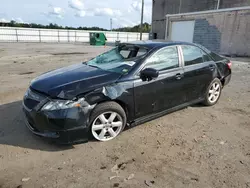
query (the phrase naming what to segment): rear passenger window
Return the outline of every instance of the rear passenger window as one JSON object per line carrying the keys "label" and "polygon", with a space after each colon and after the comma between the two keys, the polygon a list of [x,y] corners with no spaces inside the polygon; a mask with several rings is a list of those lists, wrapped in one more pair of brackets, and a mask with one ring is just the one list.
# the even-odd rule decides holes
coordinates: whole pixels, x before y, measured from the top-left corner
{"label": "rear passenger window", "polygon": [[212,60],[206,52],[202,51],[203,55],[203,58],[204,62],[212,61]]}
{"label": "rear passenger window", "polygon": [[224,58],[215,53],[211,52],[210,55],[214,60],[214,61],[218,62],[216,61],[220,61],[224,60]]}
{"label": "rear passenger window", "polygon": [[203,60],[203,55],[201,49],[197,47],[193,46],[182,46],[182,49],[184,58],[185,66],[193,65],[201,63],[205,62]]}

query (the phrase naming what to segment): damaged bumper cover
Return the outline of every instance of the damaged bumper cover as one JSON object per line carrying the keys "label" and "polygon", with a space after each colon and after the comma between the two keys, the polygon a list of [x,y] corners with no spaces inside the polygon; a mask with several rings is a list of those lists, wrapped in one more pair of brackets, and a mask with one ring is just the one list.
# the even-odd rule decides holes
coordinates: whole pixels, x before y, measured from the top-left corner
{"label": "damaged bumper cover", "polygon": [[31,132],[33,132],[35,135],[47,138],[61,144],[71,144],[80,142],[84,142],[88,141],[88,135],[89,129],[88,125],[89,117],[91,111],[94,107],[94,105],[90,105],[82,98],[76,101],[57,100],[53,100],[46,98],[40,101],[32,108],[31,104],[35,104],[34,101],[39,100],[40,96],[37,94],[29,90],[25,96],[23,102],[24,121]]}

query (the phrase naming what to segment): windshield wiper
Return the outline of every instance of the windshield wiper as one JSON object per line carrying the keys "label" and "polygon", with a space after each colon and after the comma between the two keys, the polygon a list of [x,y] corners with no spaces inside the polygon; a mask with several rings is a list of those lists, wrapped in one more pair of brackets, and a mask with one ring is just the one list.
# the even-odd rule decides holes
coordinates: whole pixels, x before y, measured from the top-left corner
{"label": "windshield wiper", "polygon": [[86,65],[88,65],[88,66],[100,69],[101,68],[95,65],[91,65],[87,64],[87,62]]}
{"label": "windshield wiper", "polygon": [[113,59],[106,62],[109,63],[113,61],[118,61],[120,59]]}

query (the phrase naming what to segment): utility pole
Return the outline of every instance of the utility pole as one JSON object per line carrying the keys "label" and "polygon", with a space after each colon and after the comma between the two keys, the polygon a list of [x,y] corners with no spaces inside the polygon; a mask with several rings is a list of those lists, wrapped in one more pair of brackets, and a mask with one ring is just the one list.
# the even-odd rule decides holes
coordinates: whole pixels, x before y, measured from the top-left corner
{"label": "utility pole", "polygon": [[144,8],[144,0],[142,0],[142,4],[141,15],[141,19],[140,32],[140,40],[142,40],[142,36],[143,24]]}
{"label": "utility pole", "polygon": [[112,32],[112,17],[110,20],[110,29]]}
{"label": "utility pole", "polygon": [[217,11],[220,7],[220,0],[218,0],[217,5]]}
{"label": "utility pole", "polygon": [[181,13],[182,1],[183,0],[180,0],[179,9],[179,13]]}

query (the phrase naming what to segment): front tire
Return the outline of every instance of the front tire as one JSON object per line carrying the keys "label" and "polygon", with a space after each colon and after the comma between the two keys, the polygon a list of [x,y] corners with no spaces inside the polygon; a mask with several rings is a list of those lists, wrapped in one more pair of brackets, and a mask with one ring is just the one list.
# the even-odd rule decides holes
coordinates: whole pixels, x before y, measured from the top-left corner
{"label": "front tire", "polygon": [[221,95],[222,88],[222,84],[220,80],[217,78],[215,78],[211,83],[208,88],[205,96],[204,105],[208,106],[212,106],[215,105],[218,101]]}
{"label": "front tire", "polygon": [[126,114],[122,107],[117,103],[115,102],[105,102],[96,106],[92,113],[90,118],[91,126],[90,131],[92,135],[96,140],[101,141],[108,141],[113,139],[119,135],[123,130],[126,124],[127,119],[126,118]]}

